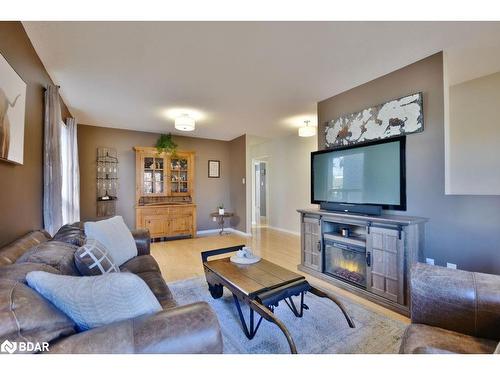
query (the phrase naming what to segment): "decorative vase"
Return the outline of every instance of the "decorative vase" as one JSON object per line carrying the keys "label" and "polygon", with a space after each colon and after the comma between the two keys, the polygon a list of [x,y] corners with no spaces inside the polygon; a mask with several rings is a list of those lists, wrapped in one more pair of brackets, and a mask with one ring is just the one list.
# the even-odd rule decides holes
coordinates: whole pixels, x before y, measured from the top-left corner
{"label": "decorative vase", "polygon": [[224,208],[220,208],[218,209],[219,215],[224,215]]}

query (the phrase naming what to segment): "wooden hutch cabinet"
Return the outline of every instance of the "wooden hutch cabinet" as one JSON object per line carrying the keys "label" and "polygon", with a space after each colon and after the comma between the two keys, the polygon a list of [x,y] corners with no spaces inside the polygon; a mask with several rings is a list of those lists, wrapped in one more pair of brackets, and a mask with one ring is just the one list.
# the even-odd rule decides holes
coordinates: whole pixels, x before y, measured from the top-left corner
{"label": "wooden hutch cabinet", "polygon": [[178,151],[174,156],[163,153],[159,154],[155,147],[134,147],[136,154],[136,227],[149,229],[152,238],[189,236],[196,237],[196,206],[194,202],[194,152],[186,152]]}

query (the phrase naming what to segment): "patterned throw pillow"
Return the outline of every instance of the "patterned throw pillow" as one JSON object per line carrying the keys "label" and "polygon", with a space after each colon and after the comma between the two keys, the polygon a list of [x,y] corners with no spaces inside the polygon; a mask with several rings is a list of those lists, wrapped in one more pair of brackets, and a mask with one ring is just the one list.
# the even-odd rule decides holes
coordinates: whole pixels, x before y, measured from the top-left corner
{"label": "patterned throw pillow", "polygon": [[83,276],[94,276],[114,272],[120,272],[119,268],[116,265],[106,248],[96,240],[92,239],[87,239],[86,243],[75,252],[74,257],[75,265]]}

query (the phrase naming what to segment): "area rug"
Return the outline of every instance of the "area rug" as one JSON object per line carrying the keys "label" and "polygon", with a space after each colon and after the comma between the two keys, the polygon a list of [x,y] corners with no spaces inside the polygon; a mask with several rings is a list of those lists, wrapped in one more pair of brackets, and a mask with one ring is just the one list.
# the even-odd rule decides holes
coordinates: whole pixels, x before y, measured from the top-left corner
{"label": "area rug", "polygon": [[[305,302],[309,307],[302,318],[295,317],[285,303],[280,303],[279,307],[275,309],[275,314],[286,326],[290,332],[296,344],[298,353],[307,354],[350,353],[398,353],[401,339],[406,326],[404,323],[379,314],[347,298],[339,297],[354,321],[356,328],[349,328],[346,321],[337,306],[328,300],[307,293],[305,297]],[[223,297],[216,300],[212,298],[208,291],[206,282],[204,278],[193,278],[168,284],[177,302],[182,305],[200,301],[206,301],[212,306],[216,313],[221,326],[224,344],[224,353],[235,354],[270,354],[289,353],[289,347],[283,334],[276,325],[263,320],[258,332],[252,340],[248,340],[242,330],[239,318],[231,293],[225,289]],[[248,322],[248,307],[242,305],[243,313]]]}

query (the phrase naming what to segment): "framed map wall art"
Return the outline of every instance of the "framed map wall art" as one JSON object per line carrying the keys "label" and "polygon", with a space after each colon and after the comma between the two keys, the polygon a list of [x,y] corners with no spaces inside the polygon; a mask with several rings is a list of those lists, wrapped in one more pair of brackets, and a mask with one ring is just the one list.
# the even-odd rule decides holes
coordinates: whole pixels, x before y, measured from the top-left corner
{"label": "framed map wall art", "polygon": [[24,138],[25,116],[26,84],[19,76],[1,54],[0,57],[0,160],[8,161],[19,164],[23,164]]}
{"label": "framed map wall art", "polygon": [[356,112],[341,116],[334,120],[327,122],[325,130],[326,142],[325,144],[326,148],[331,148],[351,145],[363,142],[393,137],[418,132],[422,132],[424,128],[423,113],[423,94],[419,92]]}
{"label": "framed map wall art", "polygon": [[220,161],[218,160],[208,160],[208,177],[211,178],[220,178]]}

